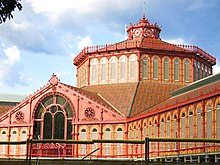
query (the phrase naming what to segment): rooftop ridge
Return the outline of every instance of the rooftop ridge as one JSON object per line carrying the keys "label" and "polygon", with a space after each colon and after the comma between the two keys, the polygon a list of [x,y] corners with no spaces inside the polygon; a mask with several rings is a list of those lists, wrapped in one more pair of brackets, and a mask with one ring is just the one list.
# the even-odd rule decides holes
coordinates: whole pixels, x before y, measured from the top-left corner
{"label": "rooftop ridge", "polygon": [[84,60],[89,54],[94,53],[98,53],[106,51],[119,50],[127,49],[138,48],[142,47],[143,42],[146,42],[148,46],[147,48],[150,49],[157,49],[158,46],[162,49],[166,50],[177,51],[192,52],[199,56],[201,56],[208,60],[207,61],[213,63],[211,64],[215,64],[216,62],[216,58],[212,56],[208,53],[197,46],[193,45],[179,44],[175,44],[169,43],[159,39],[151,39],[145,40],[142,38],[138,38],[140,39],[125,40],[114,44],[110,44],[91,46],[85,47],[74,59],[73,63],[77,66],[80,62]]}
{"label": "rooftop ridge", "polygon": [[184,87],[172,92],[172,97],[174,97],[190,91],[193,90],[197,89],[212,83],[220,80],[220,73],[214,75],[212,75],[197,81],[190,84]]}

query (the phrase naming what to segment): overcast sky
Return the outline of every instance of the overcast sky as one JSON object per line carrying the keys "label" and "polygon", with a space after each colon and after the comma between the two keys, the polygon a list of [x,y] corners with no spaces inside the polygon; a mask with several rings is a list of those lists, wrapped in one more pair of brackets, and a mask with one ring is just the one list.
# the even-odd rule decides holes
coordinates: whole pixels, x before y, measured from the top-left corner
{"label": "overcast sky", "polygon": [[170,42],[194,45],[198,46],[215,57],[217,58],[217,65],[214,69],[214,73],[220,72],[220,0],[145,0],[146,4],[144,7],[144,0],[49,0],[22,0],[23,10],[13,12],[14,18],[0,25],[0,93],[31,94],[38,89],[47,83],[54,72],[62,82],[75,86],[76,80],[76,69],[73,65],[73,58],[82,50],[84,46],[95,45],[103,45],[109,43],[115,43],[124,40],[124,30],[125,24],[136,23],[142,16],[144,10],[151,23],[157,22],[162,28],[161,37],[162,39]]}

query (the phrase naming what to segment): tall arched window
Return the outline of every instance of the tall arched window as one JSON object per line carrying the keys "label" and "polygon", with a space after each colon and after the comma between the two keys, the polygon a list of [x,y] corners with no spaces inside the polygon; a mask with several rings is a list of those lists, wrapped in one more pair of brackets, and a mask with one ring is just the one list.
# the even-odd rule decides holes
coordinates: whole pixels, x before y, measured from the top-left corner
{"label": "tall arched window", "polygon": [[207,134],[207,138],[212,138],[212,109],[210,105],[207,107],[207,112],[206,119],[207,123],[206,130]]}
{"label": "tall arched window", "polygon": [[[86,129],[82,129],[79,135],[80,135],[80,140],[81,140],[85,141],[86,139]],[[80,153],[81,155],[85,155],[86,153],[86,144],[80,144]]]}
{"label": "tall arched window", "polygon": [[130,59],[130,78],[135,78],[135,58],[134,57]]}
{"label": "tall arched window", "polygon": [[218,103],[216,107],[216,121],[217,119],[216,124],[216,137],[219,138],[220,138],[220,103]]}
{"label": "tall arched window", "polygon": [[[17,146],[15,145],[11,145],[10,148],[10,155],[16,155],[17,150],[16,152],[17,149]],[[12,132],[11,141],[13,142],[17,141],[17,132],[15,131]]]}
{"label": "tall arched window", "polygon": [[201,78],[204,78],[205,77],[204,66],[202,63],[201,66],[202,73],[201,74]]}
{"label": "tall arched window", "polygon": [[[193,134],[194,130],[193,125],[194,125],[193,120],[193,112],[191,109],[189,112],[189,138],[193,138]],[[193,143],[192,142],[189,144],[191,148],[192,146],[193,148]]]}
{"label": "tall arched window", "polygon": [[200,78],[200,63],[198,61],[198,81]]}
{"label": "tall arched window", "polygon": [[[197,124],[196,122],[197,126],[197,138],[202,138],[202,119],[201,112],[202,114],[201,108],[197,108]],[[197,143],[197,146],[202,145],[202,143]]]}
{"label": "tall arched window", "polygon": [[97,65],[96,61],[93,61],[91,65],[91,81],[94,82],[96,81]]}
{"label": "tall arched window", "polygon": [[190,76],[189,71],[189,62],[190,61],[186,60],[184,66],[184,76],[185,82],[189,82],[189,74]]}
{"label": "tall arched window", "polygon": [[205,66],[205,77],[209,75],[208,74],[207,66]]}
{"label": "tall arched window", "polygon": [[[177,117],[178,116],[174,115],[173,120],[173,128],[174,126],[173,130],[174,138],[178,138],[177,133]],[[177,142],[175,142],[175,144],[174,148],[177,149]]]}
{"label": "tall arched window", "polygon": [[193,66],[194,70],[193,73],[194,71],[194,76],[193,74],[194,78],[194,81],[198,80],[197,79],[197,64],[195,60],[194,63],[194,68]]}
{"label": "tall arched window", "polygon": [[[34,139],[40,139],[38,138],[49,139],[72,139],[72,118],[74,114],[75,116],[75,111],[72,111],[72,108],[69,102],[63,97],[59,95],[55,95],[51,95],[46,97],[41,101],[39,103],[36,109],[34,118]],[[42,129],[41,125],[43,125]],[[43,131],[40,130],[43,129]]]}
{"label": "tall arched window", "polygon": [[[185,138],[185,123],[186,125],[185,120],[185,114],[186,113],[182,112],[181,119],[181,138]],[[182,148],[185,148],[185,142],[182,142]]]}
{"label": "tall arched window", "polygon": [[[161,119],[160,128],[160,137],[163,137],[161,138],[165,137],[165,129],[164,118]],[[164,142],[163,142],[159,144],[160,146],[160,150],[164,150],[165,149],[164,144]]]}
{"label": "tall arched window", "polygon": [[[133,139],[136,140],[136,130],[137,132],[136,126],[134,126],[133,133]],[[137,150],[136,149],[137,145],[133,144],[132,143],[133,149],[133,153],[137,154]]]}
{"label": "tall arched window", "polygon": [[[106,140],[110,140],[111,138],[111,132],[109,128],[106,128],[104,134],[104,139]],[[105,143],[105,147],[104,152],[105,150],[105,155],[110,155],[110,146],[111,148],[110,143]]]}
{"label": "tall arched window", "polygon": [[106,60],[102,60],[101,63],[101,80],[104,80],[102,81],[106,80]]}
{"label": "tall arched window", "polygon": [[169,62],[167,58],[165,59],[164,60],[164,80],[168,80],[169,78]]}
{"label": "tall arched window", "polygon": [[[139,124],[138,129],[138,140],[141,140],[141,129]],[[138,154],[141,154],[141,144],[138,144]]]}
{"label": "tall arched window", "polygon": [[111,80],[115,80],[116,78],[116,61],[117,60],[113,59],[111,61]]}
{"label": "tall arched window", "polygon": [[[121,128],[118,128],[117,131],[116,135],[116,139],[121,140],[123,139],[123,132]],[[117,155],[121,155],[122,153],[122,143],[118,143],[116,144],[117,146],[117,150],[116,151]]]}
{"label": "tall arched window", "polygon": [[153,65],[153,77],[154,79],[158,79],[158,58],[154,58]]}
{"label": "tall arched window", "polygon": [[146,57],[144,57],[142,62],[143,66],[143,78],[146,79],[148,78],[148,61]]}
{"label": "tall arched window", "polygon": [[[7,141],[7,138],[6,131],[3,131],[1,135],[1,141]],[[1,146],[1,151],[0,151],[2,155],[5,155],[6,153],[6,147],[8,146],[4,145],[1,145],[0,148]]]}
{"label": "tall arched window", "polygon": [[[26,144],[24,144],[20,146],[20,152],[21,150],[20,154],[23,156],[27,155],[26,154]],[[26,131],[23,130],[21,134],[21,141],[26,141],[27,139],[26,135]]]}
{"label": "tall arched window", "polygon": [[[148,135],[148,137],[153,137],[152,132],[152,124],[153,123],[149,122],[148,132],[149,130]],[[152,148],[152,143],[149,143],[149,152],[151,152]]]}
{"label": "tall arched window", "polygon": [[[170,116],[168,116],[167,119],[167,128],[166,132],[167,130],[166,135],[167,133],[167,138],[170,138],[171,136],[171,129]],[[170,142],[167,142],[167,150],[171,149],[170,148]]]}
{"label": "tall arched window", "polygon": [[[155,119],[154,126],[154,136],[155,138],[158,137],[157,123],[157,121]],[[157,148],[157,144],[158,143],[154,142],[153,147],[154,147],[154,151],[159,150]]]}
{"label": "tall arched window", "polygon": [[[96,128],[95,127],[92,131],[92,140],[94,140],[98,139],[98,132]],[[98,148],[98,144],[96,143],[95,142],[92,146],[92,151],[96,150]],[[92,153],[95,155],[97,155],[97,152]]]}
{"label": "tall arched window", "polygon": [[179,81],[179,60],[176,59],[174,62],[174,79],[175,81]]}
{"label": "tall arched window", "polygon": [[126,71],[126,62],[124,57],[122,60],[121,58],[120,65],[120,77],[121,79],[125,79]]}

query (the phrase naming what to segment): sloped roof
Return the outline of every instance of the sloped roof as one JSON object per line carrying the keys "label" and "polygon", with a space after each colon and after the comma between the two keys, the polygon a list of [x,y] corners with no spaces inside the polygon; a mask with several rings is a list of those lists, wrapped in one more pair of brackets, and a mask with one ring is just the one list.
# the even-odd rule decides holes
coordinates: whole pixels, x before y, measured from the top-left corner
{"label": "sloped roof", "polygon": [[0,106],[0,116],[12,109],[14,106],[9,106],[3,105],[5,106]]}
{"label": "sloped roof", "polygon": [[171,109],[169,108],[172,107],[183,105],[185,101],[193,102],[196,99],[204,99],[211,93],[216,92],[220,94],[220,74],[216,75],[213,75],[205,79],[203,79],[200,81],[194,82],[193,84],[189,84],[188,86],[181,88],[178,90],[173,92],[173,96],[160,103],[156,105],[151,108],[147,109],[140,114],[143,114],[149,113],[151,112],[163,110],[167,108],[167,109]]}
{"label": "sloped roof", "polygon": [[119,111],[116,109],[104,99],[103,100],[102,96],[98,95],[100,94],[93,91],[84,90],[84,89],[71,86],[67,84],[61,83],[62,84],[67,87],[82,95],[83,95],[97,103],[98,103],[108,108],[121,115],[120,111]]}
{"label": "sloped roof", "polygon": [[117,108],[120,112],[127,116],[131,117],[137,115],[143,111],[144,110],[149,108],[170,97],[171,97],[172,91],[179,88],[183,86],[184,85],[166,84],[152,83],[141,81],[140,82],[132,83],[109,84],[101,85],[95,85],[84,87],[83,88],[83,89],[98,93],[106,100],[112,105]]}
{"label": "sloped roof", "polygon": [[138,84],[137,82],[135,83],[126,83],[112,84],[94,85],[84,87],[83,89],[97,93],[98,93],[114,107],[120,111],[123,115],[128,116],[129,116],[130,111],[132,104],[133,99],[135,95],[136,89]]}
{"label": "sloped roof", "polygon": [[183,85],[173,84],[152,83],[144,82],[145,81],[140,81],[137,90],[136,95],[133,102],[132,108],[130,111],[130,116],[135,116],[139,114],[143,111],[150,108],[151,107],[172,96],[172,92],[175,90],[180,88],[184,86]]}

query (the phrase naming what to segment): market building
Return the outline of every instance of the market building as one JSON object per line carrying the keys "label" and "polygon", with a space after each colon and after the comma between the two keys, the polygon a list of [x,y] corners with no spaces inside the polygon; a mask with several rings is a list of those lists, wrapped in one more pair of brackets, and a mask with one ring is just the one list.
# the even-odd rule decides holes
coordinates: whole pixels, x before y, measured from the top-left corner
{"label": "market building", "polygon": [[[61,82],[56,75],[52,75],[48,83],[13,107],[8,109],[3,105],[0,109],[1,113],[0,120],[0,141],[20,141],[28,139],[67,139],[77,140],[110,139],[141,140],[147,137],[190,138],[220,138],[220,74],[213,75],[212,67],[216,64],[216,60],[213,56],[196,46],[171,44],[162,40],[160,36],[161,29],[156,23],[152,24],[143,16],[137,24],[130,24],[127,30],[128,38],[122,42],[100,46],[85,47],[72,62],[77,67],[77,83],[76,87]],[[75,158],[82,157],[96,149],[100,148],[90,157],[107,158],[143,158],[145,151],[143,145],[135,144],[117,144],[111,143],[86,145],[82,144],[69,145],[48,143],[33,146],[33,155],[42,156],[57,156]],[[168,157],[173,158],[181,155],[184,160],[191,159],[190,155],[196,155],[196,159],[217,160],[220,149],[217,144],[197,143],[165,143],[151,143],[150,150],[150,158]],[[1,157],[20,157],[26,154],[24,146],[17,146],[1,145],[0,153]]]}

